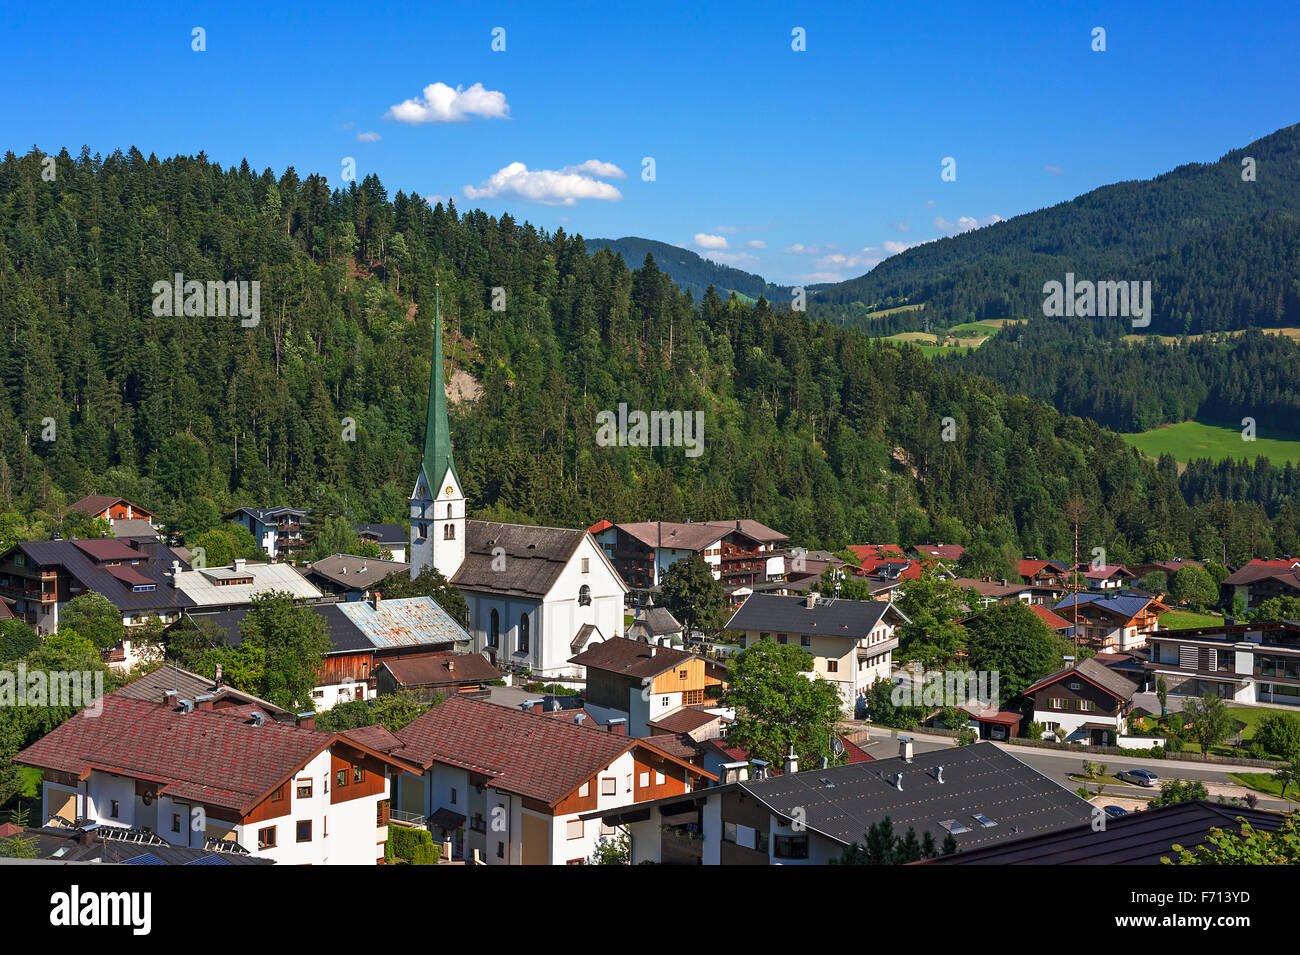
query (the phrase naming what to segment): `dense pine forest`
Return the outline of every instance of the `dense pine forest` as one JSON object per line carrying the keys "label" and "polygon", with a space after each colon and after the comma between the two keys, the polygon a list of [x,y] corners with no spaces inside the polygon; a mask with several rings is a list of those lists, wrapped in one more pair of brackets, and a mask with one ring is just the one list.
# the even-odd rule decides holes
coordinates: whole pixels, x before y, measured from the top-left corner
{"label": "dense pine forest", "polygon": [[[0,167],[0,501],[9,536],[52,532],[68,503],[87,493],[118,493],[154,510],[176,531],[189,536],[214,527],[232,507],[293,503],[367,522],[402,520],[422,443],[436,281],[440,286],[448,378],[468,385],[472,398],[455,402],[451,427],[472,516],[580,527],[598,520],[757,518],[813,548],[867,541],[980,540],[1025,554],[1068,556],[1073,538],[1065,504],[1083,500],[1081,547],[1105,546],[1112,561],[1178,554],[1247,556],[1299,551],[1296,516],[1287,505],[1270,517],[1262,504],[1185,500],[1173,465],[1148,463],[1113,433],[942,363],[761,299],[753,305],[708,293],[697,303],[648,258],[633,272],[607,250],[590,255],[579,237],[388,192],[375,177],[334,190],[319,176],[219,167],[201,155],[161,160],[135,150],[103,156],[59,154],[53,181],[43,178],[42,154],[6,155]],[[688,458],[681,448],[606,448],[596,444],[596,413],[624,402],[633,409],[704,411],[704,454]],[[260,324],[241,328],[240,319],[153,315],[151,286],[180,272],[188,279],[260,281]],[[495,287],[505,289],[505,310],[492,310]]]}
{"label": "dense pine forest", "polygon": [[[1081,280],[1152,281],[1155,310],[1147,333],[1172,335],[1234,329],[1300,326],[1300,126],[1295,124],[1227,154],[1216,162],[1187,164],[1153,179],[1111,184],[1060,204],[957,236],[925,244],[888,258],[865,276],[819,290],[809,306],[813,315],[865,326],[882,335],[920,328],[923,320],[938,328],[974,320],[1042,316],[1043,284],[1072,272]],[[884,325],[863,318],[868,307],[925,303],[924,314],[895,315]]]}

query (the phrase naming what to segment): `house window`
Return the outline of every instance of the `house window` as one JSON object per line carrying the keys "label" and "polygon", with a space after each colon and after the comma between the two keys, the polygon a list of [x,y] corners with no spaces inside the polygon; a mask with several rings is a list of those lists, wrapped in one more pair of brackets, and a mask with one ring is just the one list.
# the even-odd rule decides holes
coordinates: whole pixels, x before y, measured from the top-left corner
{"label": "house window", "polygon": [[589,796],[590,790],[590,782],[583,784],[579,789],[578,794],[580,798],[585,798]]}
{"label": "house window", "polygon": [[616,795],[617,787],[616,778],[612,777],[604,777],[601,781],[601,795],[606,796],[611,796]]}
{"label": "house window", "polygon": [[1079,700],[1079,710],[1085,712],[1089,712],[1094,710],[1094,705],[1093,701],[1087,700]]}
{"label": "house window", "polygon": [[786,859],[806,859],[808,855],[808,839],[807,834],[801,835],[776,835],[775,840],[775,857]]}
{"label": "house window", "polygon": [[665,707],[669,706],[670,702],[669,697],[665,696],[661,698],[661,706]]}
{"label": "house window", "polygon": [[589,573],[589,565],[590,559],[586,557],[581,559],[581,572],[585,574]]}
{"label": "house window", "polygon": [[497,858],[501,859],[505,859],[505,848],[503,842],[497,842]]}
{"label": "house window", "polygon": [[826,666],[827,672],[832,673],[838,672],[838,661],[832,660],[827,660]]}
{"label": "house window", "polygon": [[663,785],[665,782],[665,777],[663,773],[657,771],[655,775],[655,785]]}
{"label": "house window", "polygon": [[583,820],[574,819],[576,820],[569,820],[566,825],[566,838],[570,840],[583,838],[584,830]]}
{"label": "house window", "polygon": [[353,769],[353,783],[362,783],[365,779],[363,766],[355,766]]}
{"label": "house window", "polygon": [[770,838],[769,833],[761,831],[757,831],[755,835],[755,843],[754,848],[759,851],[765,854],[769,853]]}
{"label": "house window", "polygon": [[275,803],[283,800],[285,796],[285,787],[283,786],[273,792],[270,798],[270,803]]}
{"label": "house window", "polygon": [[311,798],[313,786],[311,779],[306,780],[299,780],[297,783],[297,798]]}
{"label": "house window", "polygon": [[520,618],[518,634],[518,645],[517,652],[522,654],[529,652],[529,620],[526,614],[521,614]]}
{"label": "house window", "polygon": [[811,644],[810,636],[806,635],[801,635],[801,646],[805,647],[809,647]]}
{"label": "house window", "polygon": [[347,785],[347,770],[338,770],[336,774],[336,787],[343,788]]}
{"label": "house window", "polygon": [[490,624],[488,636],[488,645],[495,648],[499,645],[499,637],[500,629],[499,614],[497,608],[492,608],[490,616]]}
{"label": "house window", "polygon": [[276,831],[277,827],[273,826],[259,829],[257,838],[258,842],[258,849],[267,849],[276,847]]}
{"label": "house window", "polygon": [[172,826],[171,831],[178,834],[181,830],[181,817],[179,813],[172,813]]}
{"label": "house window", "polygon": [[782,645],[787,644],[788,640],[787,634],[781,633],[777,635],[777,642]]}
{"label": "house window", "polygon": [[298,843],[309,842],[312,840],[312,820],[304,820],[296,822],[296,837]]}
{"label": "house window", "polygon": [[627,774],[626,779],[626,791],[630,793],[632,790],[632,784],[633,778],[632,774]]}
{"label": "house window", "polygon": [[650,776],[648,771],[644,771],[639,774],[639,780],[638,785],[643,788],[649,787],[649,782]]}
{"label": "house window", "polygon": [[723,829],[722,838],[724,842],[736,843],[738,839],[737,823],[724,822]]}
{"label": "house window", "polygon": [[1071,690],[1078,690],[1081,688],[1079,682],[1075,681],[1076,682],[1070,682],[1068,685]]}
{"label": "house window", "polygon": [[382,827],[388,825],[390,818],[391,800],[381,800],[376,803],[377,814],[376,821],[376,827]]}
{"label": "house window", "polygon": [[115,819],[119,818],[119,804],[118,800],[110,800],[110,816]]}
{"label": "house window", "polygon": [[1066,700],[1062,698],[1052,698],[1050,702],[1051,709],[1058,710],[1062,710],[1066,709]]}
{"label": "house window", "polygon": [[578,598],[578,602],[580,606],[586,606],[592,604],[591,591],[590,586],[584,584],[580,587]]}
{"label": "house window", "polygon": [[453,786],[450,791],[450,802],[452,805],[456,805],[458,796],[457,789]]}

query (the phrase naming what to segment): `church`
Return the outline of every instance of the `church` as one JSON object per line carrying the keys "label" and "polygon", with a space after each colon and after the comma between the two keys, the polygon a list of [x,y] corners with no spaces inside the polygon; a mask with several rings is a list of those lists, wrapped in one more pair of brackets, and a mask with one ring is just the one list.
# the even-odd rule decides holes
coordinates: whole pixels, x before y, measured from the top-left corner
{"label": "church", "polygon": [[485,652],[498,668],[525,668],[541,676],[583,676],[583,668],[569,663],[569,658],[600,642],[621,635],[627,587],[605,553],[586,530],[528,526],[466,519],[466,499],[454,462],[443,373],[440,307],[436,306],[427,416],[421,467],[410,500],[410,572],[413,578],[432,566],[445,576],[465,596],[469,614],[467,626],[475,652]]}

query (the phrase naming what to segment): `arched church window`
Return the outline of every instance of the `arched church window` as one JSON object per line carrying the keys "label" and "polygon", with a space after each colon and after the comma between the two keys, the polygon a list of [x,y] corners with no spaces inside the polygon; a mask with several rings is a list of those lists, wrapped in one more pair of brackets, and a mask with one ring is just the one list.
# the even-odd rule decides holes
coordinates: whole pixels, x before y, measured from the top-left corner
{"label": "arched church window", "polygon": [[452,508],[452,504],[448,503],[447,508],[447,519],[450,520],[453,518]]}
{"label": "arched church window", "polygon": [[445,525],[444,532],[444,540],[455,540],[455,525],[450,523]]}

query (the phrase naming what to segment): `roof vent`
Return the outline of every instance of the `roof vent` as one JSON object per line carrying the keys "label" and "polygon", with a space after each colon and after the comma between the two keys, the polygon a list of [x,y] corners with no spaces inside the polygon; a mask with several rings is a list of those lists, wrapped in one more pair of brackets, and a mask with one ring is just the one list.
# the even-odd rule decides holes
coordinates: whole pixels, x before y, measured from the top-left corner
{"label": "roof vent", "polygon": [[183,712],[188,714],[194,710],[194,702],[188,699],[181,699],[179,702]]}
{"label": "roof vent", "polygon": [[894,777],[893,784],[896,789],[901,792],[903,789],[902,783],[903,775],[901,772],[895,774]]}
{"label": "roof vent", "polygon": [[259,728],[263,726],[266,718],[264,713],[256,710],[251,713],[251,723],[254,728]]}

